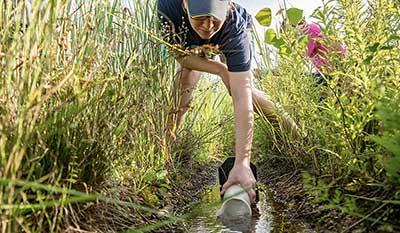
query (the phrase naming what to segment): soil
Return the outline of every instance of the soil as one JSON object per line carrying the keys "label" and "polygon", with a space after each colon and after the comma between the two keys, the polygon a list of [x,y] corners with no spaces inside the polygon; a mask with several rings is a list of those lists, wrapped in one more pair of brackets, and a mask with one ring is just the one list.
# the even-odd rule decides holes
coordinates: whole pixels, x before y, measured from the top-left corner
{"label": "soil", "polygon": [[281,217],[292,223],[302,223],[306,225],[315,232],[342,232],[346,230],[346,226],[351,226],[351,223],[355,221],[350,217],[333,210],[324,210],[320,204],[313,203],[313,198],[305,192],[302,179],[302,171],[292,169],[289,167],[282,166],[282,164],[269,164],[259,168],[260,169],[259,182],[266,184],[272,190],[275,202],[280,203],[283,209]]}
{"label": "soil", "polygon": [[[202,165],[192,162],[187,162],[187,164],[181,165],[180,171],[171,175],[170,180],[172,180],[169,191],[159,199],[163,203],[157,207],[158,211],[152,214],[145,214],[134,209],[122,209],[113,205],[100,202],[86,208],[82,213],[85,213],[85,225],[78,224],[90,232],[111,232],[118,231],[129,228],[136,229],[131,226],[140,226],[153,225],[165,219],[165,215],[173,215],[183,219],[184,214],[190,212],[190,207],[199,202],[199,195],[205,188],[217,183],[216,177],[217,169],[219,163],[214,163],[206,165]],[[306,225],[310,232],[394,232],[392,231],[379,231],[375,229],[369,229],[367,225],[358,218],[355,218],[335,210],[329,209],[324,209],[322,205],[313,202],[313,197],[306,193],[303,185],[302,174],[306,169],[300,170],[296,170],[288,165],[286,161],[270,161],[267,163],[258,164],[258,182],[264,183],[272,190],[274,198],[274,202],[278,203],[281,209],[282,216],[280,216],[286,224],[301,224]],[[181,221],[156,230],[150,231],[156,233],[183,232],[188,228]],[[289,229],[282,228],[273,232],[289,232]],[[122,192],[124,196],[129,195],[129,187]],[[146,203],[143,199],[141,203]],[[125,188],[119,187],[120,190]]]}
{"label": "soil", "polygon": [[271,160],[267,163],[263,163],[263,166],[259,166],[259,182],[263,183],[270,187],[273,192],[274,197],[274,201],[279,203],[283,206],[282,217],[292,223],[304,223],[308,225],[310,229],[315,232],[337,232],[372,233],[397,232],[390,228],[386,229],[385,227],[373,228],[368,225],[368,222],[362,221],[360,219],[341,212],[335,209],[325,209],[324,205],[315,203],[314,198],[306,192],[303,183],[302,172],[314,173],[309,169],[296,169],[287,164],[287,161],[278,161],[280,160],[271,161]]}

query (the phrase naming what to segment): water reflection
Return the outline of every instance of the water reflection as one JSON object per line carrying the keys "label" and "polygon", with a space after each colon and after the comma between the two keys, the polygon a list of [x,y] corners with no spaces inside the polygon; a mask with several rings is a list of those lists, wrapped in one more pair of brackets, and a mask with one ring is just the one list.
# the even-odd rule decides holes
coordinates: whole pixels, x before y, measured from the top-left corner
{"label": "water reflection", "polygon": [[216,213],[221,204],[219,190],[219,186],[213,186],[206,190],[201,197],[201,203],[193,208],[191,220],[191,226],[188,232],[194,232],[201,233],[212,232],[231,233],[235,232],[258,233],[266,233],[271,232],[274,220],[272,202],[272,197],[265,188],[261,188],[260,199],[257,204],[257,208],[253,210],[253,214],[251,218],[244,218],[234,222],[221,219],[219,222],[216,218]]}

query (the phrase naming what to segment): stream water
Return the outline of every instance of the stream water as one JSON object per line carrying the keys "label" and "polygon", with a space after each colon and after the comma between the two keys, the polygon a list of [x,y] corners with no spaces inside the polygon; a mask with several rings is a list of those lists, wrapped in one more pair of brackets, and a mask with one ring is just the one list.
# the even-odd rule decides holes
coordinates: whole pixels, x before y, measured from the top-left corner
{"label": "stream water", "polygon": [[299,223],[294,223],[284,218],[282,205],[274,202],[271,190],[266,186],[259,186],[259,201],[257,204],[257,209],[253,210],[253,214],[250,226],[245,231],[230,228],[217,221],[216,217],[216,213],[221,204],[219,190],[219,186],[213,186],[206,189],[202,194],[200,203],[194,206],[192,209],[188,232],[198,233],[217,232],[229,233],[233,232],[264,233],[286,232],[287,233],[312,232],[305,224]]}

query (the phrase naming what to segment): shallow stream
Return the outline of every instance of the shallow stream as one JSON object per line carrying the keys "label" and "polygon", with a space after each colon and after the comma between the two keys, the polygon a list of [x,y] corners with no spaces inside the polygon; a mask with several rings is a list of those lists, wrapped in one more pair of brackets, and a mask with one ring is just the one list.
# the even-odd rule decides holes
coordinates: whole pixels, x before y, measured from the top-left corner
{"label": "shallow stream", "polygon": [[267,186],[263,185],[258,187],[259,191],[259,200],[256,211],[254,208],[250,227],[244,231],[238,231],[228,227],[217,221],[216,216],[217,211],[221,205],[219,190],[219,186],[213,186],[206,189],[202,194],[200,203],[194,206],[190,215],[191,216],[189,225],[190,227],[188,232],[198,233],[217,232],[229,233],[234,232],[265,233],[286,232],[284,233],[313,232],[307,228],[306,224],[290,222],[287,218],[286,220],[283,213],[283,208],[281,204],[274,202],[271,190]]}

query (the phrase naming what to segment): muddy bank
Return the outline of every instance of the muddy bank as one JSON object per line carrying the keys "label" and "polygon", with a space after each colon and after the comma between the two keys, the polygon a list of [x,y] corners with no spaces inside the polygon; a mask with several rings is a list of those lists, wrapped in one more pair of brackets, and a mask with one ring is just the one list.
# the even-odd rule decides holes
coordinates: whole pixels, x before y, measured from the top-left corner
{"label": "muddy bank", "polygon": [[[186,217],[185,215],[191,212],[193,206],[200,203],[202,193],[209,187],[217,184],[217,169],[219,162],[206,165],[191,162],[183,165],[173,173],[170,173],[170,189],[166,193],[156,196],[159,200],[157,204],[149,204],[147,199],[133,192],[132,187],[113,184],[114,188],[104,189],[109,195],[124,201],[134,201],[155,210],[151,213],[131,208],[99,202],[84,206],[78,219],[80,228],[92,232],[115,232],[128,229],[146,229],[146,226],[154,226],[167,219],[164,215],[172,215],[182,219]],[[275,217],[274,221],[277,227],[273,227],[272,233],[283,232],[294,232],[302,226],[306,226],[309,232],[379,232],[371,229],[363,222],[358,223],[359,219],[347,215],[335,210],[326,210],[321,205],[313,203],[313,198],[305,192],[301,173],[307,170],[296,170],[284,161],[271,160],[267,162],[258,162],[258,170],[259,182],[266,185],[272,193],[273,205]],[[179,221],[175,223],[153,228],[151,232],[161,233],[168,232],[187,232],[190,226],[184,222]],[[158,190],[155,186],[153,190]],[[190,222],[190,217],[186,222]]]}
{"label": "muddy bank", "polygon": [[156,226],[169,218],[164,216],[175,216],[179,219],[183,219],[182,215],[188,212],[192,206],[198,202],[198,199],[204,187],[210,186],[216,183],[217,163],[212,163],[207,165],[203,165],[192,162],[188,162],[173,170],[169,171],[169,180],[168,189],[158,186],[149,186],[148,189],[138,192],[131,181],[120,183],[108,181],[91,192],[96,191],[110,198],[120,201],[134,204],[147,209],[136,208],[118,204],[106,203],[101,201],[75,205],[70,213],[70,217],[66,219],[66,223],[65,232],[118,232],[127,230],[127,229],[135,231],[142,229],[146,231],[162,233],[167,232],[185,232],[186,226],[181,222],[171,224]]}
{"label": "muddy bank", "polygon": [[[302,173],[307,172],[313,172],[307,169],[294,168],[288,165],[287,161],[278,160],[272,161],[272,160],[267,163],[263,163],[259,164],[260,176],[258,181],[267,185],[273,190],[274,200],[284,208],[282,218],[294,223],[305,223],[315,232],[381,232],[393,232],[383,230],[371,229],[366,222],[360,221],[360,219],[343,213],[338,210],[332,209],[326,209],[323,205],[313,202],[314,198],[306,193],[303,183]],[[285,230],[277,232],[287,232]]]}
{"label": "muddy bank", "polygon": [[[306,169],[294,168],[290,166],[287,161],[270,160],[267,162],[258,162],[258,182],[266,185],[271,192],[273,201],[270,203],[274,211],[274,226],[271,233],[284,232],[298,232],[299,229],[308,229],[304,232],[389,232],[383,230],[371,229],[366,222],[359,222],[360,218],[356,218],[334,209],[324,209],[324,205],[313,203],[313,197],[307,194],[303,185],[302,172],[313,172]],[[180,214],[190,212],[190,206],[199,202],[199,196],[205,188],[217,183],[216,176],[217,168],[219,164],[214,164],[209,167],[197,167],[198,165],[193,166],[194,173],[190,175],[186,174],[185,178],[187,182],[182,186],[176,187],[176,191],[181,197],[185,197],[185,203],[179,202],[171,203],[174,208],[174,214]],[[183,225],[176,225],[168,230],[158,232],[182,232],[188,229]]]}
{"label": "muddy bank", "polygon": [[[273,210],[274,221],[271,233],[286,232],[299,232],[298,229],[309,229],[301,232],[341,232],[357,220],[331,210],[322,210],[321,206],[312,203],[312,198],[305,193],[303,186],[301,175],[301,171],[294,172],[289,166],[284,166],[271,163],[258,163],[258,182],[267,186],[273,200],[269,204]],[[184,171],[176,173],[173,178],[176,182],[172,189],[165,197],[166,206],[160,210],[176,216],[180,216],[190,213],[192,207],[201,202],[201,196],[209,187],[217,184],[217,168],[220,163],[215,163],[210,165],[188,164]],[[187,232],[190,226],[180,222],[152,231],[161,233],[172,232]],[[147,224],[152,224],[160,220],[160,216],[154,215],[152,219],[147,219]],[[366,232],[359,230],[364,228],[357,227],[358,231],[349,231],[352,232]],[[288,169],[281,169],[284,167]]]}
{"label": "muddy bank", "polygon": [[[266,186],[268,190],[272,192],[271,200],[268,204],[272,205],[274,222],[273,220],[271,233],[290,232],[299,232],[300,229],[307,229],[300,232],[352,232],[357,233],[361,232],[372,233],[398,232],[398,231],[380,226],[375,225],[371,226],[371,222],[365,220],[360,217],[355,217],[335,209],[328,209],[322,204],[315,202],[315,198],[306,192],[303,181],[303,173],[316,174],[313,170],[303,167],[294,168],[287,160],[271,159],[267,161],[260,161],[256,162],[258,169],[258,182]],[[212,168],[203,170],[203,173],[197,173],[199,181],[204,180],[197,184],[194,190],[188,191],[189,196],[194,199],[193,203],[198,202],[199,194],[208,185],[218,183],[215,179],[218,164],[214,164]],[[208,180],[208,182],[203,181]]]}

